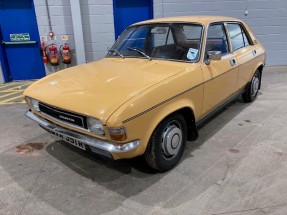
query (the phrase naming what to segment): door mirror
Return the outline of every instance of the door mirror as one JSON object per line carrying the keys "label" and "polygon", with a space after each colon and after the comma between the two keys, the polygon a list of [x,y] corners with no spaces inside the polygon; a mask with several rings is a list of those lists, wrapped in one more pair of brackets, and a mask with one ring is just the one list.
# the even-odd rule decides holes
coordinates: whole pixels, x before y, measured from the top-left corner
{"label": "door mirror", "polygon": [[222,52],[220,51],[209,51],[207,54],[208,57],[207,58],[205,61],[206,66],[207,65],[210,65],[211,60],[217,60],[215,61],[221,60],[222,56]]}
{"label": "door mirror", "polygon": [[220,51],[209,51],[208,54],[208,58],[211,60],[221,60],[222,56],[222,52]]}

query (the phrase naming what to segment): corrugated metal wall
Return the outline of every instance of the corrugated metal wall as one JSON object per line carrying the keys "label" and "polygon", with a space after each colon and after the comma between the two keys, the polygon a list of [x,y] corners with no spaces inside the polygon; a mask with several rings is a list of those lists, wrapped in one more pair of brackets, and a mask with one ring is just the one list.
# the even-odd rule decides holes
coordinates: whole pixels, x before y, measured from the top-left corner
{"label": "corrugated metal wall", "polygon": [[[247,22],[267,50],[268,55],[267,60],[267,65],[287,65],[287,0],[154,0],[154,13],[155,17],[179,16],[190,15],[217,15],[237,17]],[[248,16],[244,15],[246,11],[248,11]]]}

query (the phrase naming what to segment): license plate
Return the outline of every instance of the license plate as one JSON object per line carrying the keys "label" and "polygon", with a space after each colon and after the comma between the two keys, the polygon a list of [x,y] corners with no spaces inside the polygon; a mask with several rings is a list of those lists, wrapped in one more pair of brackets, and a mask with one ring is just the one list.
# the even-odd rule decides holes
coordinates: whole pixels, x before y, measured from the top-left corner
{"label": "license plate", "polygon": [[72,137],[59,133],[53,131],[48,129],[45,129],[45,130],[54,135],[58,137],[62,140],[83,150],[86,150],[85,144],[83,142],[76,139]]}

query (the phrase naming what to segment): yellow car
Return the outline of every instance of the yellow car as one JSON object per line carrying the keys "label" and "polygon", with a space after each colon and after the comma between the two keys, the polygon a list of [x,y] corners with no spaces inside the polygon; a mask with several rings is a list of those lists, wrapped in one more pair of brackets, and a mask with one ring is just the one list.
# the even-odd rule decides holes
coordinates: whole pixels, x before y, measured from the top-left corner
{"label": "yellow car", "polygon": [[115,159],[129,158],[144,155],[146,161],[151,167],[160,171],[166,171],[174,167],[182,157],[187,141],[195,140],[198,135],[197,126],[231,100],[241,95],[245,102],[250,102],[255,99],[260,88],[262,73],[266,57],[264,49],[250,29],[244,22],[238,19],[226,17],[209,17],[175,17],[150,20],[134,24],[127,28],[109,51],[105,58],[101,60],[63,70],[48,76],[32,84],[24,93],[29,109],[26,115],[37,122],[42,128],[64,140],[84,150],[90,150],[101,155]]}

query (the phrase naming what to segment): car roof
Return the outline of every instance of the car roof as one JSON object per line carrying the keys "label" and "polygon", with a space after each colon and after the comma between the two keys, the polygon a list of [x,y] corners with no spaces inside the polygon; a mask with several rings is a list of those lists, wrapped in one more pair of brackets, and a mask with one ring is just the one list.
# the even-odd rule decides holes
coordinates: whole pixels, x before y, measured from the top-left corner
{"label": "car roof", "polygon": [[158,18],[144,21],[133,24],[134,25],[150,24],[155,23],[167,23],[180,22],[184,22],[199,23],[205,25],[207,25],[212,22],[229,21],[238,21],[243,22],[239,19],[230,17],[220,16],[177,16],[179,17],[174,17]]}

